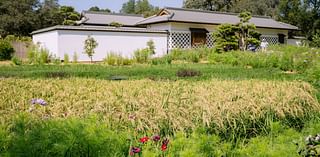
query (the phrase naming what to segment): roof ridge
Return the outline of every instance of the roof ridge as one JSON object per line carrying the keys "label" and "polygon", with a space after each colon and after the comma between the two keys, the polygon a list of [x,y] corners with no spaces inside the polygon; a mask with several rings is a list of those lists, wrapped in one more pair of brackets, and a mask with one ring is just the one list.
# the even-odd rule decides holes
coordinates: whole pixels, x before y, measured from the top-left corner
{"label": "roof ridge", "polygon": [[81,13],[93,14],[108,15],[115,15],[126,16],[141,17],[143,18],[145,16],[138,14],[132,14],[118,13],[113,13],[98,11],[84,11]]}
{"label": "roof ridge", "polygon": [[[196,12],[211,13],[221,14],[230,15],[239,15],[239,13],[229,12],[214,11],[206,10],[197,9],[181,8],[170,7],[166,7],[163,9],[173,10],[188,11]],[[256,15],[252,15],[252,17],[261,18],[266,18],[270,19],[272,17],[268,16]]]}

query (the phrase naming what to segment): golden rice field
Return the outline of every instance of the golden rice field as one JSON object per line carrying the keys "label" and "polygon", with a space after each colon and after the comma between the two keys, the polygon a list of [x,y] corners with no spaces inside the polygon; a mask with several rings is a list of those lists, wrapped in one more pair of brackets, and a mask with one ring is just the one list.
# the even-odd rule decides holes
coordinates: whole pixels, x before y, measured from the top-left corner
{"label": "golden rice field", "polygon": [[[265,117],[268,113],[273,112],[278,118],[293,117],[302,117],[306,115],[311,111],[320,111],[320,106],[314,95],[314,90],[312,86],[307,83],[301,82],[272,81],[254,80],[238,81],[220,80],[198,81],[164,81],[160,82],[148,80],[120,81],[121,82],[103,80],[87,79],[79,79],[75,78],[59,80],[60,79],[25,79],[3,78],[0,82],[0,119],[5,122],[18,113],[29,112],[42,118],[86,117],[90,115],[96,115],[104,119],[109,126],[126,129],[134,120],[136,127],[140,130],[152,130],[157,131],[165,125],[175,131],[189,129],[193,129],[199,126],[207,126],[214,125],[219,128],[223,128],[226,125],[236,125],[239,121],[240,117],[252,121]],[[32,98],[41,98],[47,101],[48,105],[44,107],[40,106],[30,111]]]}

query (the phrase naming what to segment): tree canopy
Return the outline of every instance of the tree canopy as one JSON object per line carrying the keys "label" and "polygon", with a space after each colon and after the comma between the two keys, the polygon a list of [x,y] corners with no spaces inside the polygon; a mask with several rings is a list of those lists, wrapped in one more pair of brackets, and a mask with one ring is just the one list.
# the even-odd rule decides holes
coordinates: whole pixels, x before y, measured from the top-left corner
{"label": "tree canopy", "polygon": [[155,14],[160,10],[159,7],[154,7],[154,6],[150,4],[148,0],[129,0],[128,2],[124,3],[121,10],[120,11],[121,13],[132,14],[137,14],[144,15],[146,17],[151,16]]}
{"label": "tree canopy", "polygon": [[42,1],[36,0],[0,0],[0,36],[4,37],[8,35],[29,36],[32,31],[43,28],[56,25],[61,25],[63,24],[68,25],[73,24],[80,19],[80,13],[76,12],[74,8],[70,6],[61,6],[58,4],[58,0],[46,0]]}
{"label": "tree canopy", "polygon": [[102,9],[97,6],[96,6],[89,8],[89,11],[93,11],[104,12],[110,13],[112,11],[110,9],[106,8],[107,9]]}

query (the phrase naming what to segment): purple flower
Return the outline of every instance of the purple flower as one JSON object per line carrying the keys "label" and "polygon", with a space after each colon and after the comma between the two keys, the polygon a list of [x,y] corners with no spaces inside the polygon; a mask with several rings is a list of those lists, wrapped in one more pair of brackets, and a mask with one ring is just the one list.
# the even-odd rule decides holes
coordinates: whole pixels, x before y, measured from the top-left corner
{"label": "purple flower", "polygon": [[152,137],[152,140],[156,142],[158,142],[159,141],[161,137],[158,135],[156,135]]}
{"label": "purple flower", "polygon": [[47,102],[45,100],[41,99],[32,99],[31,102],[32,105],[38,104],[39,105],[46,106],[47,104]]}
{"label": "purple flower", "polygon": [[137,147],[132,147],[130,151],[130,155],[132,156],[137,153],[140,153],[141,151],[141,149]]}

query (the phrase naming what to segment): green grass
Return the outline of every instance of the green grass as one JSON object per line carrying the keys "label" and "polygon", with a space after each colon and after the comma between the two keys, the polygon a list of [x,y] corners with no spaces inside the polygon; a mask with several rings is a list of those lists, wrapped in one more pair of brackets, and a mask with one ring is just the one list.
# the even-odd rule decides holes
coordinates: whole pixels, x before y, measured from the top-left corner
{"label": "green grass", "polygon": [[101,65],[46,65],[38,66],[34,65],[12,66],[0,66],[0,77],[34,78],[43,78],[54,77],[56,75],[64,77],[75,77],[86,78],[105,79],[109,79],[113,76],[123,76],[131,80],[135,80],[148,78],[157,80],[164,79],[176,80],[182,78],[176,77],[176,72],[180,69],[192,69],[200,71],[202,75],[198,77],[190,78],[185,78],[183,79],[200,80],[206,80],[214,78],[225,80],[242,80],[251,79],[274,80],[299,80],[305,77],[301,74],[289,74],[277,69],[267,68],[251,69],[253,68],[236,67],[228,65],[195,64],[181,64],[177,65],[173,64],[174,65],[143,65],[125,66],[117,67]]}

